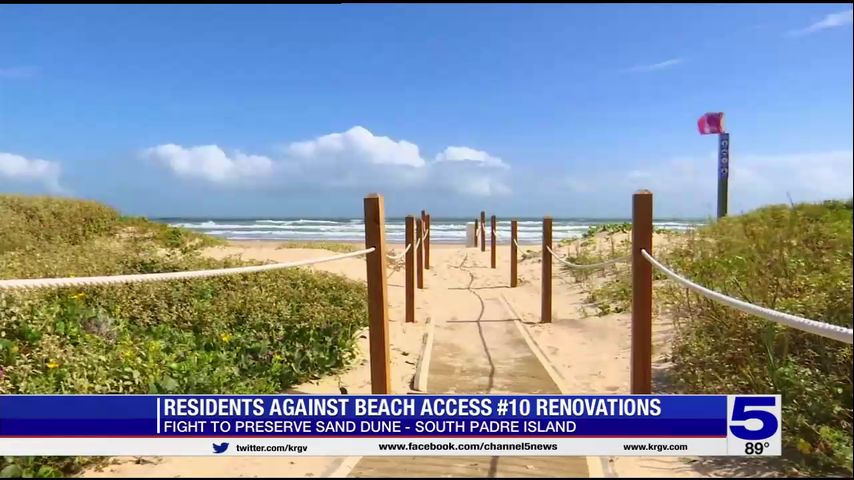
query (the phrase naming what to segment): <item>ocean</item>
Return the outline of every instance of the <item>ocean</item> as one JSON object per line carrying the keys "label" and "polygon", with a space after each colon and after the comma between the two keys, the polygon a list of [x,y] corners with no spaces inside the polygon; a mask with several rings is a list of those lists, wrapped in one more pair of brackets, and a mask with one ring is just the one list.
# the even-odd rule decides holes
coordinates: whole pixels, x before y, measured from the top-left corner
{"label": "ocean", "polygon": [[[358,242],[364,240],[364,224],[362,218],[154,218],[152,220],[210,235],[233,240],[296,240]],[[451,218],[431,218],[431,243],[465,243],[466,223],[473,223],[473,219]],[[630,221],[626,219],[554,218],[553,223],[553,237],[555,241],[580,237],[592,225]],[[542,235],[541,219],[529,218],[518,218],[519,243],[531,244],[540,243]],[[405,233],[404,218],[386,218],[386,240],[391,243],[403,243]],[[685,231],[705,222],[701,220],[663,219],[655,222],[655,227]],[[510,236],[510,220],[499,220],[496,228],[499,243],[508,243]],[[487,236],[489,231],[487,217]]]}

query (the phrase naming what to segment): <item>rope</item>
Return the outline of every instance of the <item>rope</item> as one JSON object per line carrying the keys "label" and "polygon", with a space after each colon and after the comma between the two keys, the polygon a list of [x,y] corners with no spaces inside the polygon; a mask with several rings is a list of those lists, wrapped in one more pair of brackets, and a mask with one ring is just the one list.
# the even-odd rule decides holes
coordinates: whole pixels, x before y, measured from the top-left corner
{"label": "rope", "polygon": [[849,344],[854,343],[854,330],[840,326],[816,321],[758,306],[722,294],[708,289],[682,277],[666,267],[643,249],[640,253],[654,266],[660,270],[673,280],[691,290],[705,297],[719,302],[741,311],[761,317],[765,319],[797,329]]}
{"label": "rope", "polygon": [[[387,255],[388,260],[393,261],[398,261],[404,258],[406,254],[413,245],[414,244],[408,244],[404,250],[401,254],[393,256]],[[415,243],[415,248],[417,249],[421,242],[426,239],[429,232],[428,228],[422,235]]]}
{"label": "rope", "polygon": [[550,247],[546,247],[553,257],[557,260],[571,268],[578,269],[594,269],[629,260],[632,257],[628,256],[611,259],[606,261],[593,264],[575,264],[567,261],[559,257]]}
{"label": "rope", "polygon": [[[398,261],[404,258],[406,254],[413,245],[409,244],[401,254],[393,256],[387,254],[388,260],[393,261]],[[422,235],[422,237],[418,239],[415,243],[415,248],[417,249],[421,242],[426,239],[429,232],[428,228]]]}
{"label": "rope", "polygon": [[398,261],[402,259],[403,259],[406,254],[410,249],[412,246],[411,242],[404,250],[401,254],[393,256],[387,254],[388,260],[393,261]]}
{"label": "rope", "polygon": [[55,287],[106,285],[124,283],[137,283],[222,276],[236,274],[261,272],[328,262],[365,255],[374,251],[374,246],[363,250],[322,258],[291,262],[228,268],[177,272],[139,274],[104,276],[30,279],[0,280],[0,290],[27,289]]}

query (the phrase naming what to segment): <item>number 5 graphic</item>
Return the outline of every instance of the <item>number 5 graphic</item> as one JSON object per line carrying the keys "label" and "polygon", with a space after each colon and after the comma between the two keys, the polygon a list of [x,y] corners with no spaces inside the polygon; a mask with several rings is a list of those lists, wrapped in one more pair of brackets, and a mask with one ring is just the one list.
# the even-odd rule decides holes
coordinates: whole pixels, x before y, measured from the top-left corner
{"label": "number 5 graphic", "polygon": [[779,421],[773,413],[761,408],[748,410],[749,407],[774,407],[777,399],[773,397],[736,397],[734,401],[731,421],[737,421],[741,422],[754,419],[759,420],[762,424],[761,428],[754,430],[749,429],[741,425],[734,425],[730,426],[731,433],[742,440],[760,440],[768,438],[775,434],[779,427]]}

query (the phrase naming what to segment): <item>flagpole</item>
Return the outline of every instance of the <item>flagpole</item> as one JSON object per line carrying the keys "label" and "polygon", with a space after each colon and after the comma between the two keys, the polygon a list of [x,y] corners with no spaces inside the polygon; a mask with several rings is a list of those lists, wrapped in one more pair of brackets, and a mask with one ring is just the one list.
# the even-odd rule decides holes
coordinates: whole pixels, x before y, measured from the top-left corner
{"label": "flagpole", "polygon": [[728,176],[730,167],[729,160],[729,133],[722,132],[719,134],[718,165],[718,185],[717,208],[717,217],[721,218],[727,215],[728,207]]}

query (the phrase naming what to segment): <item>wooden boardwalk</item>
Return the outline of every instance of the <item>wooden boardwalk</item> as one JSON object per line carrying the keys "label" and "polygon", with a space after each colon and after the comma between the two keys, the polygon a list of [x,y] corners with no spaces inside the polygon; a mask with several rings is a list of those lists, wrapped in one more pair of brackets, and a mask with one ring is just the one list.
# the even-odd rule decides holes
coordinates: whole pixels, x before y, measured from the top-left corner
{"label": "wooden boardwalk", "polygon": [[[471,288],[477,273],[473,273],[463,285],[450,288],[442,294],[473,296],[464,309],[436,322],[434,343],[429,368],[428,393],[435,394],[451,393],[464,394],[557,394],[562,392],[527,343],[516,325],[513,313],[509,311],[496,290]],[[362,457],[348,476],[355,477],[589,477],[587,457],[481,456],[385,456],[387,457]],[[467,274],[479,267],[477,256],[472,255],[460,268]],[[474,341],[481,342],[482,348],[474,349],[462,343]],[[473,270],[466,270],[466,263],[470,264]]]}

